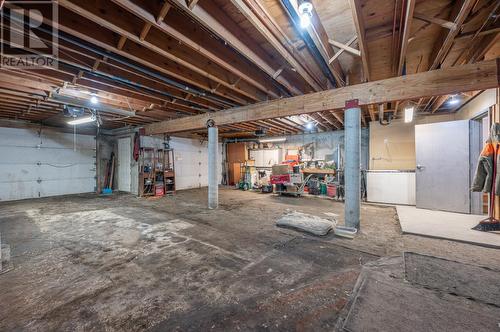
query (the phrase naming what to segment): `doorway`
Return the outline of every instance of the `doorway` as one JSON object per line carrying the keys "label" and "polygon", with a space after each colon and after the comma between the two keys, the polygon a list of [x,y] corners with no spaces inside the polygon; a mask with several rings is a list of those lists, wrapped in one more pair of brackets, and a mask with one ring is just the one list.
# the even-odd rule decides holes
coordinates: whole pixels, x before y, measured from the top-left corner
{"label": "doorway", "polygon": [[131,192],[131,138],[129,137],[118,139],[118,191]]}
{"label": "doorway", "polygon": [[417,208],[463,213],[467,214],[471,213],[470,176],[470,145],[469,141],[470,131],[470,120],[453,121],[419,125],[415,125],[416,157],[417,166],[416,175],[416,204]]}

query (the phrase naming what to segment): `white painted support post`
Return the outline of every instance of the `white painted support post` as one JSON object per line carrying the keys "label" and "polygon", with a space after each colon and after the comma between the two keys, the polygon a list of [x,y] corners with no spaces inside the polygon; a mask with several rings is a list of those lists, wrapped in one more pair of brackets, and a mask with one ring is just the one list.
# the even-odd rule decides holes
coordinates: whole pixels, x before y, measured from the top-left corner
{"label": "white painted support post", "polygon": [[360,228],[360,161],[361,139],[361,110],[358,104],[358,100],[351,100],[346,102],[345,113],[345,168],[344,172],[345,186],[345,225],[349,227]]}
{"label": "white painted support post", "polygon": [[218,128],[214,126],[208,128],[208,209],[216,209],[218,206],[218,163],[217,159],[218,151]]}

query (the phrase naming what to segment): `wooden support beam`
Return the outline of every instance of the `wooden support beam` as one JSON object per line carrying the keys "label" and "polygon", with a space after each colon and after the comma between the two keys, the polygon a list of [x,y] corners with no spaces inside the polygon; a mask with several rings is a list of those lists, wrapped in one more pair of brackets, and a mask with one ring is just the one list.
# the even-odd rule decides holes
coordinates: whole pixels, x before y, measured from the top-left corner
{"label": "wooden support beam", "polygon": [[146,37],[149,32],[152,25],[148,22],[147,21],[144,25],[142,30],[141,31],[139,38],[142,41],[144,41]]}
{"label": "wooden support beam", "polygon": [[[189,36],[183,31],[181,31],[163,21],[164,17],[172,6],[166,2],[157,17],[148,12],[130,0],[112,0],[113,2],[137,16],[144,21],[156,26],[157,29],[174,38],[191,49],[236,75],[265,93],[275,98],[280,97],[271,83],[268,83],[267,78],[263,73],[256,73],[244,68],[240,65],[245,61],[234,61],[234,58],[226,59],[223,55],[229,54],[223,50],[215,50],[214,48],[220,45],[213,42],[211,38],[204,43],[201,43],[197,40]],[[194,12],[198,12],[197,8]]]}
{"label": "wooden support beam", "polygon": [[343,127],[344,123],[343,116],[340,115],[337,111],[331,110],[330,112],[342,125]]}
{"label": "wooden support beam", "polygon": [[496,59],[477,63],[425,72],[355,85],[319,92],[244,106],[208,114],[204,114],[151,124],[145,127],[147,134],[154,134],[178,132],[204,128],[209,118],[219,125],[267,119],[318,112],[335,109],[343,109],[346,101],[354,98],[358,99],[361,106],[389,102],[399,100],[407,100],[454,93],[495,88],[500,85],[500,59]]}
{"label": "wooden support beam", "polygon": [[332,45],[344,50],[352,54],[357,56],[361,56],[361,52],[358,50],[346,44],[341,43],[337,41],[330,39],[327,41]]}
{"label": "wooden support beam", "polygon": [[168,12],[171,8],[171,6],[169,2],[167,1],[165,1],[156,18],[156,20],[157,24],[161,24],[163,21]]}
{"label": "wooden support beam", "polygon": [[[338,51],[337,51],[331,59],[329,59],[329,63],[331,63],[335,61],[339,56],[345,52],[345,50],[346,49],[342,48]],[[345,45],[350,46],[357,40],[357,36],[355,36],[351,38]]]}
{"label": "wooden support beam", "polygon": [[445,103],[448,98],[448,95],[444,95],[437,97],[432,106],[431,113],[433,114]]}
{"label": "wooden support beam", "polygon": [[[188,15],[196,21],[226,42],[271,77],[272,77],[279,67],[271,64],[269,60],[265,58],[260,46],[243,41],[240,37],[244,35],[243,30],[236,23],[232,22],[228,16],[219,10],[219,16],[225,15],[227,19],[225,23],[220,22],[212,13],[207,11],[203,6],[196,6],[190,11],[183,0],[170,0],[180,8],[183,8]],[[279,75],[275,80],[289,90],[292,94],[299,95],[303,93],[293,83],[288,81],[283,75]],[[215,6],[208,1],[206,1],[207,6]],[[213,8],[215,12],[218,8]]]}
{"label": "wooden support beam", "polygon": [[371,104],[369,106],[368,104],[368,109],[370,117],[370,121],[376,121],[376,112],[375,105]]}
{"label": "wooden support beam", "polygon": [[496,28],[493,28],[482,31],[479,32],[475,31],[470,32],[461,34],[456,37],[455,40],[459,40],[469,38],[471,38],[475,36],[480,37],[485,36],[491,34],[495,34],[500,32],[500,27]]}
{"label": "wooden support beam", "polygon": [[[334,50],[328,42],[328,35],[317,12],[313,10],[312,12],[311,23],[306,29],[305,33],[307,33],[327,65],[327,69],[335,80],[338,86],[345,86],[344,75],[340,62],[334,60],[330,62],[329,60],[333,58],[335,54]],[[294,21],[296,17],[300,17],[300,13],[298,11],[299,4],[297,0],[285,0],[290,1],[291,7],[292,7],[296,15],[291,14],[282,0],[281,3],[289,15],[292,21]],[[297,24],[298,22],[293,23]]]}
{"label": "wooden support beam", "polygon": [[197,4],[199,0],[187,0],[187,4],[189,9],[192,10]]}
{"label": "wooden support beam", "polygon": [[[219,94],[240,104],[246,104],[249,102],[238,95],[240,94],[254,101],[262,100],[256,94],[246,91],[239,87],[232,87],[226,80],[225,73],[213,71],[209,68],[179,56],[168,50],[162,45],[155,44],[145,40],[141,41],[139,36],[116,24],[107,20],[100,16],[90,8],[81,6],[67,0],[60,0],[59,5],[97,23],[102,26],[118,34],[127,38],[144,47],[145,47],[161,56],[171,60],[182,66],[182,69],[188,70],[187,76],[191,76],[189,72],[197,74],[204,78],[218,82],[229,89],[237,93],[237,95]],[[190,83],[185,76],[180,79]],[[180,66],[176,66],[177,72],[181,70]]]}
{"label": "wooden support beam", "polygon": [[414,9],[416,0],[407,0],[407,7],[405,11],[405,15],[403,31],[402,37],[400,44],[400,49],[398,62],[397,69],[397,76],[402,75],[404,65],[406,60],[406,56],[410,34],[412,21],[414,14]]}
{"label": "wooden support beam", "polygon": [[368,59],[367,47],[365,35],[365,29],[364,22],[362,16],[361,9],[360,0],[349,0],[349,2],[351,9],[355,27],[356,29],[358,42],[362,60],[364,81],[370,81],[370,75]]}
{"label": "wooden support beam", "polygon": [[279,39],[274,35],[271,32],[262,21],[243,0],[230,0],[233,5],[238,9],[240,13],[244,15],[247,19],[261,34],[273,47],[296,71],[313,89],[315,91],[321,91],[323,89],[307,71],[299,61],[284,47]]}
{"label": "wooden support beam", "polygon": [[430,71],[439,67],[446,57],[452,46],[455,38],[458,34],[462,25],[472,9],[478,0],[458,0],[452,12],[452,16],[454,15],[454,22],[458,28],[450,30],[439,38],[434,47],[431,58],[431,65],[429,69]]}
{"label": "wooden support beam", "polygon": [[422,13],[414,12],[413,17],[422,21],[429,23],[433,23],[450,30],[454,30],[457,28],[457,24],[440,18],[436,17],[429,16]]}
{"label": "wooden support beam", "polygon": [[118,50],[122,50],[125,43],[127,39],[128,38],[122,35],[119,40],[118,45],[117,43],[117,48]]}

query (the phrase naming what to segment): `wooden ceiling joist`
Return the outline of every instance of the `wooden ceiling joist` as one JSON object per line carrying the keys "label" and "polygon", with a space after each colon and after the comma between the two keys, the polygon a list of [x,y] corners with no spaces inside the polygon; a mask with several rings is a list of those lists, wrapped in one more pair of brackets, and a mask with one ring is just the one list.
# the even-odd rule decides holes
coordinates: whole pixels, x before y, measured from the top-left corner
{"label": "wooden ceiling joist", "polygon": [[[239,10],[278,52],[300,75],[315,91],[324,90],[318,83],[297,60],[282,44],[263,22],[265,18],[259,17],[252,10],[245,0],[230,0],[233,5]],[[268,16],[267,19],[271,19]]]}
{"label": "wooden ceiling joist", "polygon": [[500,60],[491,60],[479,63],[437,70],[350,86],[278,100],[260,103],[218,112],[211,114],[205,114],[152,124],[146,127],[146,132],[150,134],[169,133],[201,128],[206,125],[207,120],[212,119],[219,125],[249,121],[261,120],[287,116],[318,112],[334,109],[343,109],[347,100],[358,99],[360,105],[378,104],[398,100],[416,99],[427,96],[433,96],[460,92],[495,88],[499,86],[499,73]]}
{"label": "wooden ceiling joist", "polygon": [[[192,18],[197,22],[209,30],[230,45],[242,55],[270,76],[271,78],[280,67],[270,63],[269,59],[265,58],[263,50],[256,43],[249,40],[243,40],[242,38],[245,34],[238,25],[233,22],[218,8],[216,8],[215,4],[208,1],[201,4],[190,10],[183,0],[171,0],[175,5],[183,10]],[[281,74],[275,80],[282,85],[293,94],[298,95],[302,93],[296,86]],[[210,7],[210,11],[206,10],[205,7]]]}
{"label": "wooden ceiling joist", "polygon": [[[62,0],[58,2],[63,7],[76,13],[87,19],[97,23],[101,26],[106,28],[140,45],[161,56],[185,67],[187,71],[191,71],[207,79],[218,83],[230,90],[233,90],[236,94],[223,96],[241,104],[247,104],[248,102],[239,96],[244,96],[254,101],[262,100],[254,93],[250,93],[251,89],[249,87],[243,88],[238,85],[234,85],[227,81],[224,74],[218,68],[208,66],[200,67],[199,62],[191,60],[177,52],[179,45],[175,48],[169,48],[149,40],[143,40],[137,35],[132,32],[133,26],[125,28],[128,23],[125,17],[117,16],[113,16],[113,23],[110,15],[109,19],[104,18],[97,14],[98,8],[89,8],[89,6],[77,5],[68,0]],[[184,78],[181,76],[177,75],[180,80]],[[120,26],[117,24],[120,20]],[[179,70],[177,65],[177,72]]]}
{"label": "wooden ceiling joist", "polygon": [[[140,18],[147,23],[151,24],[164,33],[176,39],[196,52],[198,52],[215,63],[241,78],[272,97],[275,98],[279,97],[279,92],[272,85],[267,82],[265,77],[250,72],[245,66],[237,64],[242,62],[233,57],[223,56],[215,43],[209,37],[204,40],[190,38],[185,31],[178,30],[173,25],[163,21],[166,12],[160,21],[151,13],[129,0],[111,0]],[[171,8],[169,4],[169,9]]]}
{"label": "wooden ceiling joist", "polygon": [[442,27],[450,30],[454,30],[458,28],[456,23],[445,20],[438,17],[429,16],[422,13],[414,12],[413,17],[422,21],[430,23],[436,24]]}
{"label": "wooden ceiling joist", "polygon": [[478,0],[458,0],[453,8],[452,13],[453,21],[457,28],[448,31],[444,31],[440,38],[436,42],[433,52],[431,56],[431,64],[429,70],[432,70],[438,68],[444,60],[451,48],[453,44],[455,38],[458,34],[462,25],[474,6]]}
{"label": "wooden ceiling joist", "polygon": [[360,0],[349,0],[357,36],[358,43],[361,54],[363,73],[363,81],[370,81],[370,72],[368,58],[368,49],[366,41],[366,32],[361,10]]}
{"label": "wooden ceiling joist", "polygon": [[416,0],[407,0],[406,5],[403,27],[403,31],[400,43],[399,52],[399,56],[397,64],[397,70],[396,72],[397,76],[402,75],[406,59],[407,51],[409,40],[412,23],[412,20],[414,16],[414,12],[415,4]]}

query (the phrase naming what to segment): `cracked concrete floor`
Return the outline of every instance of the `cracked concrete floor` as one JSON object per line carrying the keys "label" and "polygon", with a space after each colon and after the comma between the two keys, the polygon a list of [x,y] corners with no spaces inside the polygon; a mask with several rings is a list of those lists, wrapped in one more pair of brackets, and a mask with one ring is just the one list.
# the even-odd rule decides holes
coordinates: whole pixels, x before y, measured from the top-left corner
{"label": "cracked concrete floor", "polygon": [[177,196],[158,199],[143,199],[121,193],[108,197],[82,195],[0,203],[0,231],[3,241],[11,246],[13,270],[0,276],[0,330],[143,331],[256,330],[313,331],[332,330],[353,289],[363,264],[383,256],[398,255],[407,250],[435,255],[454,260],[500,266],[496,250],[439,240],[402,236],[394,208],[362,205],[362,233],[354,240],[336,238],[332,235],[320,239],[274,226],[275,220],[288,209],[324,217],[325,212],[338,214],[342,221],[343,204],[324,199],[284,197],[226,189],[220,189],[220,209],[206,210],[206,188],[179,192]]}

